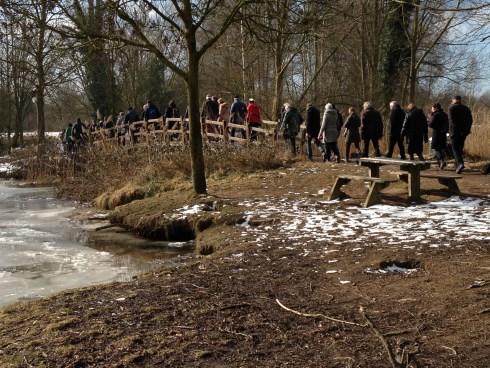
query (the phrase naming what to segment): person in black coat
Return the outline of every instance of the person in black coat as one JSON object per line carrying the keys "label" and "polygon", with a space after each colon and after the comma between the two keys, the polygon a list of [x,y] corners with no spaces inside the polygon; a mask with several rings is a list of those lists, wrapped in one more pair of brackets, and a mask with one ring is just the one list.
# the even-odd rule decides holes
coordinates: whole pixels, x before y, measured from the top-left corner
{"label": "person in black coat", "polygon": [[363,157],[369,157],[369,144],[371,141],[375,150],[375,155],[379,157],[381,154],[379,147],[379,141],[383,136],[383,124],[381,114],[376,110],[374,108],[370,102],[365,102],[363,105],[364,109],[361,115],[361,138],[364,142],[363,151]]}
{"label": "person in black coat", "polygon": [[395,145],[398,145],[399,150],[401,159],[406,159],[404,143],[401,134],[402,127],[405,119],[405,111],[401,107],[398,102],[392,101],[390,104],[390,118],[389,116],[390,125],[389,148],[385,157],[392,158]]}
{"label": "person in black coat", "polygon": [[134,107],[129,107],[127,112],[126,113],[124,121],[124,124],[127,125],[131,124],[135,122],[139,121],[140,118],[138,113],[132,108]]}
{"label": "person in black coat", "polygon": [[360,152],[360,142],[361,138],[360,135],[359,130],[361,123],[359,116],[355,112],[354,106],[348,109],[349,114],[344,125],[344,136],[346,139],[346,147],[345,145],[346,153],[346,162],[349,162],[350,158],[350,148],[353,143],[359,156]]}
{"label": "person in black coat", "polygon": [[307,151],[308,159],[312,160],[313,155],[312,150],[312,141],[320,150],[323,154],[323,148],[322,144],[318,139],[321,123],[320,110],[316,108],[312,103],[307,104],[306,119],[306,133]]}
{"label": "person in black coat", "polygon": [[432,135],[431,148],[434,152],[434,156],[437,160],[441,171],[446,165],[445,159],[447,147],[447,135],[449,127],[449,123],[448,116],[443,110],[440,103],[434,103],[432,107],[432,111],[428,126],[432,129]]}
{"label": "person in black coat", "polygon": [[460,96],[455,96],[453,99],[448,111],[449,119],[449,130],[453,152],[456,165],[456,171],[458,174],[462,172],[464,168],[464,161],[463,154],[464,144],[467,136],[470,134],[473,121],[472,115],[470,110],[467,106],[463,105]]}
{"label": "person in black coat", "polygon": [[286,145],[288,146],[293,156],[296,155],[296,137],[300,130],[300,127],[303,121],[303,118],[295,107],[288,103],[284,103],[284,113],[280,129],[282,130]]}
{"label": "person in black coat", "polygon": [[177,107],[175,102],[172,99],[169,103],[167,108],[165,112],[165,118],[180,118],[180,113]]}
{"label": "person in black coat", "polygon": [[[168,105],[164,115],[165,119],[181,118],[180,117],[180,113],[177,107],[175,101],[171,100]],[[175,122],[170,125],[169,125],[167,120],[167,129],[173,129],[176,124]]]}
{"label": "person in black coat", "polygon": [[146,105],[144,107],[143,118],[145,122],[152,119],[156,119],[162,116],[158,108],[154,105],[152,101],[148,100]]}
{"label": "person in black coat", "polygon": [[420,160],[424,161],[423,152],[423,142],[428,143],[428,126],[426,117],[422,110],[418,108],[412,103],[407,107],[407,112],[401,133],[402,137],[406,137],[408,144],[408,152],[411,160],[414,160],[414,155],[416,154]]}

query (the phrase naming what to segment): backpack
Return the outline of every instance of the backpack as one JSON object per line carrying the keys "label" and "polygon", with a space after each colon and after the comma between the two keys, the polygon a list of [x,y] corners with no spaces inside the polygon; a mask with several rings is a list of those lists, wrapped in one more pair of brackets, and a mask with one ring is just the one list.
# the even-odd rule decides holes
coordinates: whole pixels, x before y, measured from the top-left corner
{"label": "backpack", "polygon": [[286,125],[285,128],[289,134],[290,136],[294,136],[298,134],[300,125],[301,125],[301,118],[298,112],[296,111],[291,111],[290,114],[289,120]]}
{"label": "backpack", "polygon": [[82,129],[81,124],[78,124],[78,123],[74,125],[72,129],[72,136],[73,136],[78,139],[81,137],[82,133]]}
{"label": "backpack", "polygon": [[148,119],[154,119],[158,117],[157,114],[158,116],[157,109],[153,106],[149,106],[147,112]]}

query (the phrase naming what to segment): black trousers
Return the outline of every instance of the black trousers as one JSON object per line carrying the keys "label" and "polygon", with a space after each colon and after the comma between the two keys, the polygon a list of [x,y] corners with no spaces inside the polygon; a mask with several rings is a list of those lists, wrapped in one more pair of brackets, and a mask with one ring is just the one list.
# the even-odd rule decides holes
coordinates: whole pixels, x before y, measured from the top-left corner
{"label": "black trousers", "polygon": [[452,138],[451,136],[451,141],[454,158],[457,166],[463,165],[464,167],[464,158],[463,153],[466,136],[453,136]]}
{"label": "black trousers", "polygon": [[284,133],[283,137],[285,141],[286,146],[289,148],[290,152],[294,155],[296,155],[296,137],[295,135],[291,136],[287,133]]}
{"label": "black trousers", "polygon": [[330,143],[325,143],[325,153],[324,151],[325,159],[330,161],[332,153],[338,158],[336,159],[340,159],[340,154],[337,142],[328,142]]}
{"label": "black trousers", "polygon": [[375,150],[375,155],[379,157],[381,154],[379,147],[379,141],[378,139],[370,138],[365,138],[367,139],[363,139],[363,157],[368,157],[369,155],[369,144],[371,141]]}
{"label": "black trousers", "polygon": [[307,148],[307,152],[308,158],[312,159],[313,154],[312,149],[312,142],[319,148],[322,153],[323,153],[323,146],[316,136],[311,136],[307,134],[306,137]]}
{"label": "black trousers", "polygon": [[355,147],[358,151],[359,152],[361,151],[360,146],[360,142],[358,141],[352,141],[348,140],[347,139],[345,148],[346,150],[346,160],[348,161],[350,158],[350,148],[353,143]]}
{"label": "black trousers", "polygon": [[393,155],[395,145],[398,145],[399,150],[401,158],[404,159],[406,158],[405,151],[405,149],[403,139],[401,136],[391,136],[389,140],[389,148],[386,157],[391,158]]}

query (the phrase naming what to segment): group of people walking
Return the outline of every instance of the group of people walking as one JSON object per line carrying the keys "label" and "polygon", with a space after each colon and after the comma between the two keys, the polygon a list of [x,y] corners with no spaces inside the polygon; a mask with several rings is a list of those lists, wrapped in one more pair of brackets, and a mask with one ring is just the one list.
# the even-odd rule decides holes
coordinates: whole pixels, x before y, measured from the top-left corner
{"label": "group of people walking", "polygon": [[[257,138],[256,132],[252,128],[261,126],[262,120],[260,107],[253,98],[249,98],[247,104],[241,100],[240,96],[236,95],[233,100],[231,107],[225,99],[216,97],[216,96],[207,95],[201,109],[201,120],[203,133],[219,133],[219,127],[206,124],[206,120],[231,123],[233,124],[244,125],[247,123],[250,140],[256,140]],[[237,129],[232,128],[230,132],[231,136],[235,136]],[[241,130],[242,134],[242,138],[246,138],[243,135],[243,130]]]}
{"label": "group of people walking", "polygon": [[[433,103],[428,119],[421,108],[412,103],[404,110],[397,101],[390,102],[388,151],[385,156],[389,158],[393,157],[394,150],[397,145],[401,159],[415,159],[424,160],[424,143],[429,143],[428,128],[432,129],[431,145],[433,156],[438,162],[441,169],[445,168],[448,149],[448,133],[458,174],[464,170],[463,150],[466,137],[470,134],[473,119],[470,109],[463,104],[460,96],[455,96],[446,114],[440,103]],[[384,135],[384,125],[381,113],[375,109],[371,102],[365,102],[359,116],[354,107],[349,107],[345,124],[342,115],[333,103],[326,103],[322,116],[320,110],[310,103],[306,106],[306,142],[308,159],[313,157],[313,144],[319,148],[324,161],[333,161],[340,162],[341,156],[338,145],[338,140],[342,132],[345,139],[345,159],[348,163],[352,157],[351,150],[354,145],[356,159],[360,156],[368,157],[371,145],[376,156],[382,156],[379,141]],[[141,115],[130,106],[126,112],[120,112],[117,118],[109,117],[98,121],[94,120],[87,126],[78,119],[74,125],[70,124],[64,129],[61,137],[66,151],[71,152],[81,146],[87,139],[86,131],[92,132],[101,130],[122,142],[129,131],[130,124],[139,121],[140,117],[145,121],[162,117],[158,108],[148,99]],[[262,126],[261,108],[252,97],[246,104],[236,95],[230,107],[225,99],[207,95],[201,109],[201,120],[203,133],[224,133],[219,131],[222,127],[207,124],[205,120],[218,121],[247,126],[249,139],[257,140],[256,132],[251,128]],[[304,120],[298,109],[289,103],[284,103],[277,126],[292,154],[296,154],[296,138],[300,131]],[[170,101],[163,116],[165,119],[182,117],[174,101]],[[237,129],[231,129],[230,135],[234,137]]]}
{"label": "group of people walking", "polygon": [[[404,110],[398,102],[394,101],[390,102],[389,127],[389,144],[386,157],[393,157],[394,149],[397,145],[402,159],[407,159],[407,155],[413,161],[416,155],[419,160],[425,160],[423,153],[424,149],[424,143],[429,143],[428,128],[432,129],[431,146],[434,158],[438,161],[440,169],[445,168],[448,149],[447,135],[449,134],[452,151],[456,164],[456,172],[461,173],[464,168],[463,150],[466,137],[470,134],[473,119],[470,109],[463,104],[460,96],[455,96],[446,114],[440,103],[433,103],[429,118],[424,114],[423,110],[412,103]],[[345,138],[345,158],[347,162],[351,159],[351,147],[355,148],[357,157],[361,156],[368,157],[371,144],[377,157],[382,156],[379,145],[379,141],[384,135],[384,126],[381,114],[373,106],[371,102],[365,102],[359,117],[353,107],[348,108],[348,115],[344,124],[342,115],[331,102],[325,105],[322,119],[319,110],[311,104],[307,104],[306,115],[306,138],[308,159],[312,159],[312,143],[316,145],[322,154],[324,161],[335,161],[340,162],[341,157],[338,145],[338,140],[342,132]],[[280,125],[285,141],[292,153],[296,154],[296,137],[299,132],[303,119],[298,110],[290,104],[285,103],[281,114]],[[361,152],[361,141],[363,145]]]}

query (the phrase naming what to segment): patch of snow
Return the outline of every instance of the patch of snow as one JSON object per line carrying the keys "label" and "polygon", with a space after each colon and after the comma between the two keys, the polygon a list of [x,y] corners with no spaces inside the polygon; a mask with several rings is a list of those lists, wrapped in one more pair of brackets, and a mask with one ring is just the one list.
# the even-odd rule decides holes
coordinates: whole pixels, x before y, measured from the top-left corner
{"label": "patch of snow", "polygon": [[[377,245],[381,242],[385,247],[403,247],[412,248],[446,246],[460,241],[475,240],[485,241],[490,240],[490,200],[478,198],[463,198],[455,196],[443,201],[420,205],[404,207],[389,205],[378,205],[367,208],[353,207],[339,209],[334,201],[316,201],[310,197],[293,201],[283,200],[258,201],[248,200],[239,204],[249,207],[247,216],[281,217],[281,222],[268,226],[267,230],[247,227],[247,231],[253,231],[264,234],[270,240],[272,232],[277,238],[300,241],[303,245],[324,243],[341,245],[350,244],[355,246],[352,251],[362,250],[361,246]],[[325,253],[337,251],[326,249]]]}

